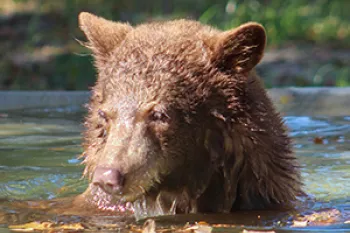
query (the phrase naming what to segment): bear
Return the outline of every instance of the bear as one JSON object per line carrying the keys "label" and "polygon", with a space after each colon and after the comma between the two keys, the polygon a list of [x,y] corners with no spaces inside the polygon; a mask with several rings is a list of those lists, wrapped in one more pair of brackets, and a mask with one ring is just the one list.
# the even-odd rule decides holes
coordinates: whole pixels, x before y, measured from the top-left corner
{"label": "bear", "polygon": [[187,19],[145,23],[135,26],[125,23],[111,21],[83,11],[79,15],[79,24],[88,41],[83,44],[91,50],[97,72],[97,80],[91,91],[83,136],[83,162],[85,166],[84,174],[89,180],[89,187],[77,199],[79,205],[110,214],[130,213],[138,219],[153,216],[192,213],[228,213],[239,210],[292,209],[302,191],[300,167],[292,150],[292,143],[282,118],[275,108],[265,89],[262,81],[255,71],[255,67],[263,57],[266,44],[266,34],[263,26],[253,21],[225,31]]}

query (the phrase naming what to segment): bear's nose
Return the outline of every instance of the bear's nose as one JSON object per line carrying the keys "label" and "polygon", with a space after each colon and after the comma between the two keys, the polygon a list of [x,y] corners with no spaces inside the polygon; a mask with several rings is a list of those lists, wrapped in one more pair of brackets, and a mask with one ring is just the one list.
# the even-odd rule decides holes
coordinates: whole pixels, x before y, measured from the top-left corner
{"label": "bear's nose", "polygon": [[92,182],[93,184],[98,186],[108,193],[113,194],[122,194],[122,191],[124,183],[124,177],[122,173],[118,170],[113,168],[99,167],[97,167],[94,172]]}

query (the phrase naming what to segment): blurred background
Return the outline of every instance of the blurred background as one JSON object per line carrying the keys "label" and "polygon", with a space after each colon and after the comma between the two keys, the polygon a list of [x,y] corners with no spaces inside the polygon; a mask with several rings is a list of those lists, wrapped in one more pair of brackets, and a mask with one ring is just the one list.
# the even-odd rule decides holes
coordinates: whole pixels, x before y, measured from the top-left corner
{"label": "blurred background", "polygon": [[263,78],[267,87],[302,86],[350,86],[350,0],[342,0],[210,0],[59,0],[0,0],[0,90],[85,90],[95,83],[95,73],[90,52],[81,46],[75,39],[86,41],[78,27],[77,16],[80,11],[88,11],[112,20],[121,21],[128,21],[133,24],[152,21],[179,18],[195,19],[222,29],[228,29],[248,21],[256,21],[261,23],[265,26],[268,36],[268,44],[267,51],[263,60],[257,68],[259,73]]}

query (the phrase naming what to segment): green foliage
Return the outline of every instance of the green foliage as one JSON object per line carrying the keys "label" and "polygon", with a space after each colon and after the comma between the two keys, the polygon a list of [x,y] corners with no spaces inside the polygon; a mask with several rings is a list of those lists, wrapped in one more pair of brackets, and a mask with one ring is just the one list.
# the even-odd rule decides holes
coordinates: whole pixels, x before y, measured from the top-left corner
{"label": "green foliage", "polygon": [[199,19],[202,22],[216,25],[222,28],[230,28],[248,21],[257,21],[261,23],[266,27],[269,37],[269,45],[277,45],[287,40],[306,40],[320,43],[333,42],[338,41],[344,46],[348,46],[350,39],[350,15],[348,12],[350,8],[350,1],[346,0],[295,0],[291,1],[275,0],[218,0],[214,2],[210,0],[154,0],[150,1],[128,0],[108,1],[110,0],[69,0],[55,1],[33,0],[12,0],[16,2],[36,2],[38,12],[60,12],[69,27],[75,28],[77,21],[76,16],[81,11],[89,11],[113,20],[129,21],[135,23],[155,18],[180,17],[187,17]]}
{"label": "green foliage", "polygon": [[93,67],[92,62],[91,56],[85,56],[74,54],[64,54],[56,57],[54,63],[60,65],[56,67],[54,74],[48,79],[48,87],[51,89],[76,90],[82,90],[86,89],[90,86],[95,82],[95,72]]}
{"label": "green foliage", "polygon": [[344,0],[333,1],[329,0],[298,0],[288,1],[272,0],[268,1],[244,0],[227,3],[235,6],[234,12],[227,12],[231,19],[226,18],[221,25],[225,28],[233,27],[248,21],[256,21],[262,23],[266,28],[269,38],[269,45],[278,45],[288,40],[297,40],[310,41],[318,43],[338,43],[343,46],[349,46],[350,38],[350,16],[348,12],[350,8],[350,1]]}
{"label": "green foliage", "polygon": [[335,86],[339,87],[343,87],[350,86],[350,68],[348,67],[343,67],[338,70],[338,74],[336,80]]}
{"label": "green foliage", "polygon": [[[295,0],[291,1],[277,0],[154,0],[147,1],[133,0],[68,0],[56,1],[34,0],[11,0],[19,4],[29,3],[35,6],[35,12],[31,12],[32,16],[25,26],[25,34],[15,46],[17,51],[34,51],[40,45],[51,45],[55,47],[69,47],[70,49],[58,54],[50,61],[51,65],[41,64],[33,64],[36,68],[20,67],[10,68],[10,61],[0,59],[0,66],[4,72],[4,77],[10,77],[7,82],[12,85],[4,84],[6,88],[29,89],[85,89],[94,83],[95,75],[90,56],[81,57],[70,51],[79,51],[79,45],[75,43],[74,38],[85,40],[77,25],[77,14],[82,11],[88,11],[112,20],[127,21],[133,24],[147,21],[170,18],[192,18],[225,29],[232,28],[248,21],[257,21],[265,26],[268,36],[268,44],[269,48],[282,46],[289,41],[296,45],[307,42],[327,47],[350,49],[350,0]],[[306,77],[297,75],[294,80],[294,85],[327,85],[330,76],[335,78],[330,84],[340,86],[350,86],[350,77],[349,60],[338,64],[320,64]],[[46,22],[42,15],[49,16],[53,22]],[[272,86],[276,85],[276,79],[266,84]],[[2,83],[0,75],[0,89],[4,88]],[[271,70],[272,74],[276,70]],[[18,30],[22,30],[20,26]]]}

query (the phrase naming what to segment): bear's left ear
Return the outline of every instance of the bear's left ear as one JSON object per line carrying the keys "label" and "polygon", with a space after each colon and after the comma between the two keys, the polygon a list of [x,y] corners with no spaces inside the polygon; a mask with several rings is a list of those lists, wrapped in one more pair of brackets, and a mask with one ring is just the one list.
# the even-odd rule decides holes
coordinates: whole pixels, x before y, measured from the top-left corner
{"label": "bear's left ear", "polygon": [[249,71],[255,67],[259,62],[263,56],[264,51],[266,42],[266,34],[263,26],[257,23],[247,23],[242,25],[237,28],[227,31],[222,32],[210,39],[213,51],[212,60],[213,64],[219,68],[226,70],[231,70],[240,73]]}
{"label": "bear's left ear", "polygon": [[120,44],[125,38],[128,33],[132,30],[132,27],[128,24],[110,21],[87,12],[81,12],[78,17],[79,21],[79,25],[81,29],[85,34],[89,41],[88,46],[97,56],[104,57],[108,54],[112,52],[114,48]]}

